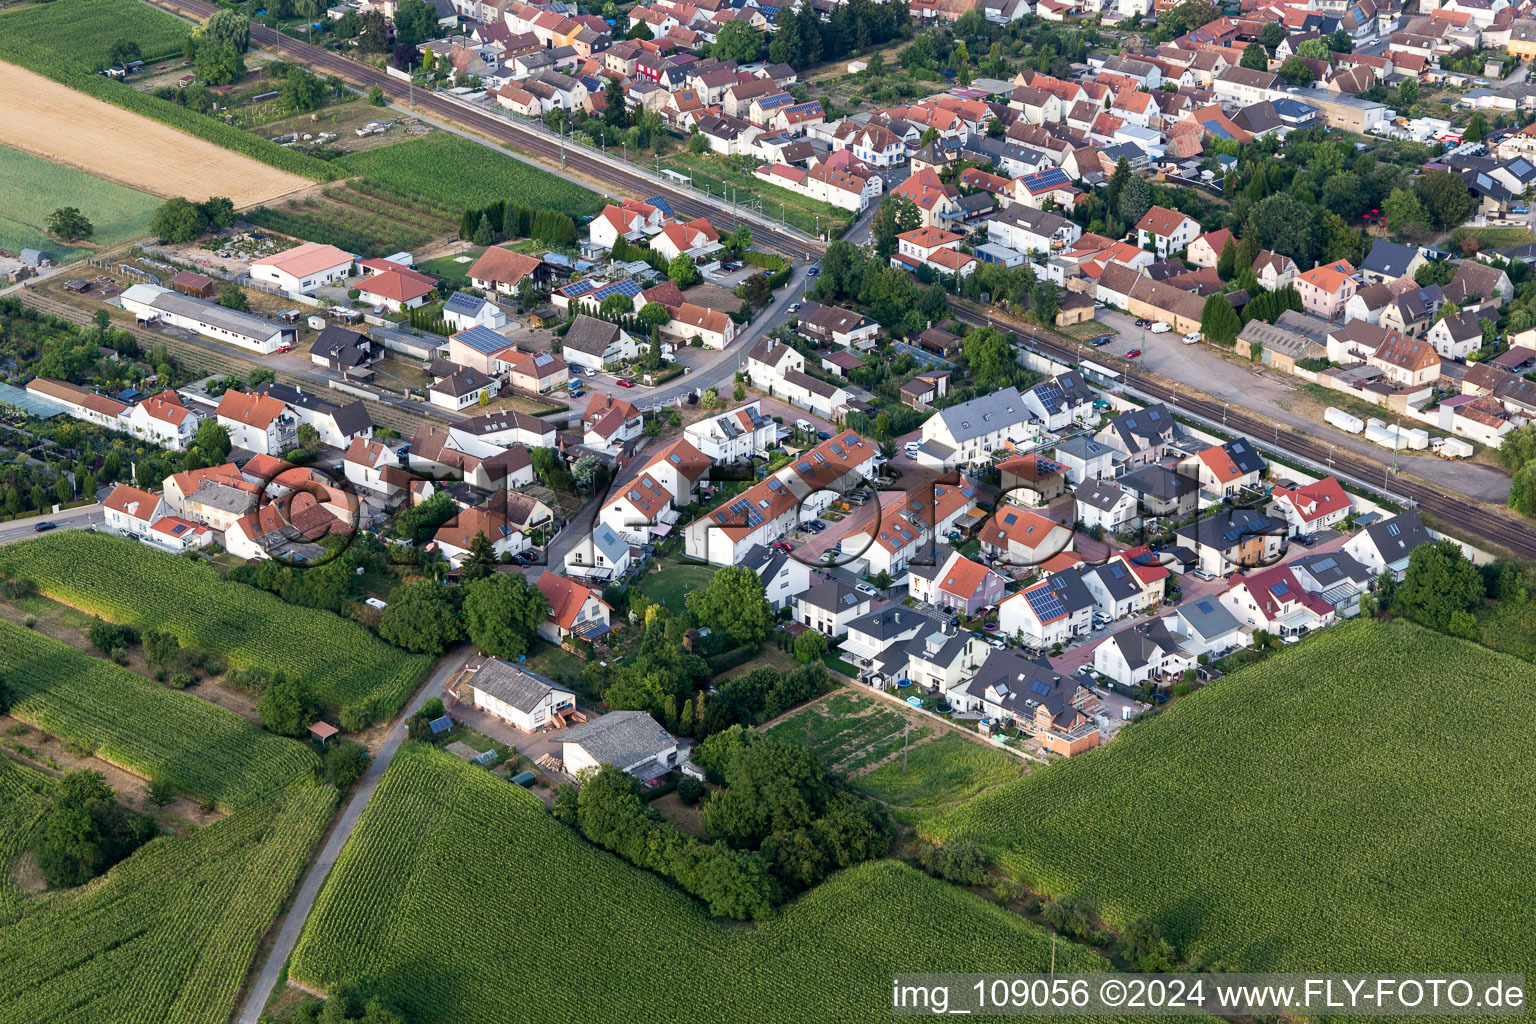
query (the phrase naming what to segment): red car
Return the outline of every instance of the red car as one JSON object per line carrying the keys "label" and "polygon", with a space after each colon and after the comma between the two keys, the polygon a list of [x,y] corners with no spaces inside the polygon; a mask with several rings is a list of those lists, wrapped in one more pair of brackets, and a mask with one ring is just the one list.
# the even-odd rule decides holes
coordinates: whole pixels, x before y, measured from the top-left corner
{"label": "red car", "polygon": [[631,388],[636,385],[631,381],[626,379],[617,379],[616,384],[621,387],[626,388]]}
{"label": "red car", "polygon": [[1125,358],[1130,359],[1134,359],[1140,357],[1142,353],[1141,348],[1133,348],[1126,352]]}
{"label": "red car", "polygon": [[791,543],[781,541],[773,544],[772,547],[777,550],[785,552],[790,552],[794,550]]}

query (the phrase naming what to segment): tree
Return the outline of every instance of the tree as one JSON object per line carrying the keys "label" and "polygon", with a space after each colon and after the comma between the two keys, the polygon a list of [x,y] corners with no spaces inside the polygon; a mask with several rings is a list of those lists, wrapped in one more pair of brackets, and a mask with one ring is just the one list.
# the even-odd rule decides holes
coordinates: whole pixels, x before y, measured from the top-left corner
{"label": "tree", "polygon": [[297,65],[290,65],[286,73],[281,91],[284,105],[291,113],[307,113],[323,106],[326,98],[326,89],[323,81],[304,67]]}
{"label": "tree", "polygon": [[1508,499],[1509,506],[1526,516],[1536,516],[1536,463],[1529,463],[1523,466],[1512,475]]}
{"label": "tree", "polygon": [[888,260],[897,248],[897,235],[904,232],[914,230],[922,225],[922,214],[915,204],[906,197],[893,195],[882,199],[871,223],[871,234],[875,244],[875,252],[883,260]]}
{"label": "tree", "polygon": [[742,64],[756,60],[759,54],[760,38],[759,33],[746,21],[728,21],[716,31],[716,41],[710,54],[717,60],[723,61],[732,60]]}
{"label": "tree", "polygon": [[250,36],[250,25],[249,18],[227,9],[221,9],[214,12],[202,25],[200,35],[204,44],[210,43],[215,45],[224,44],[231,46],[239,53],[243,53],[249,48]]}
{"label": "tree", "polygon": [[1454,613],[1472,611],[1483,601],[1484,587],[1478,570],[1464,555],[1456,543],[1445,538],[1431,543],[1422,544],[1411,553],[1407,570],[1393,597],[1394,609],[1430,628],[1448,630]]}
{"label": "tree", "polygon": [[386,105],[386,99],[381,87],[375,85],[368,88],[367,95],[367,99],[369,104],[376,107],[382,107]]}
{"label": "tree", "polygon": [[387,52],[389,33],[388,26],[379,10],[369,10],[360,16],[358,22],[359,29],[357,39],[359,50],[366,54],[381,54]]}
{"label": "tree", "polygon": [[694,155],[702,155],[709,150],[708,139],[701,133],[695,132],[690,136],[687,147],[690,153]]}
{"label": "tree", "polygon": [[193,440],[193,447],[214,465],[222,464],[228,456],[232,446],[228,430],[213,417],[207,417],[200,421]]}
{"label": "tree", "polygon": [[115,66],[124,66],[130,62],[141,59],[142,54],[139,43],[132,39],[123,38],[115,42],[109,52],[109,64]]}
{"label": "tree", "polygon": [[738,848],[752,848],[774,833],[809,826],[831,795],[831,786],[826,777],[824,767],[811,751],[770,734],[739,748],[725,768],[726,789],[712,798],[702,812],[710,835]]}
{"label": "tree", "polygon": [[1428,214],[1432,225],[1442,231],[1461,224],[1470,213],[1474,205],[1473,199],[1463,180],[1458,174],[1447,171],[1433,171],[1421,175],[1414,183],[1414,190]]}
{"label": "tree", "polygon": [[353,784],[365,774],[369,759],[367,750],[360,744],[352,740],[342,739],[334,742],[326,752],[324,760],[325,776],[327,781],[344,788]]}
{"label": "tree", "polygon": [[245,74],[243,51],[226,42],[212,42],[204,40],[197,45],[195,67],[198,78],[207,85],[221,85],[232,84],[240,80]]}
{"label": "tree", "polygon": [[1469,143],[1480,142],[1489,134],[1489,128],[1486,116],[1480,111],[1475,111],[1469,120],[1463,131],[1463,141]]}
{"label": "tree", "polygon": [[483,532],[477,534],[472,539],[466,556],[461,566],[461,580],[468,581],[483,579],[495,573],[498,559],[492,543]]}
{"label": "tree", "polygon": [[602,316],[613,319],[633,313],[633,298],[624,294],[614,294],[604,299],[600,306],[599,312]]}
{"label": "tree", "polygon": [[436,8],[425,0],[401,0],[396,9],[394,19],[395,35],[397,43],[415,47],[436,37],[438,33],[437,25],[438,15]]}
{"label": "tree", "polygon": [[549,604],[543,593],[521,573],[500,573],[470,583],[465,587],[463,613],[467,634],[479,649],[493,657],[514,659],[525,653],[538,627],[549,614]]}
{"label": "tree", "polygon": [[1404,108],[1412,107],[1416,103],[1419,96],[1419,86],[1417,80],[1413,78],[1406,78],[1398,85],[1397,96],[1398,105]]}
{"label": "tree", "polygon": [[1522,467],[1536,460],[1536,424],[1526,424],[1507,433],[1502,440],[1498,453],[1502,464],[1512,472],[1518,472]]}
{"label": "tree", "polygon": [[1283,63],[1277,73],[1288,85],[1295,86],[1308,85],[1315,81],[1313,70],[1300,55],[1293,55]]}
{"label": "tree", "polygon": [[737,646],[757,646],[766,638],[771,625],[771,610],[766,600],[763,579],[745,567],[730,566],[716,572],[706,588],[689,593],[686,603],[688,610],[696,616],[700,624],[726,636]]}
{"label": "tree", "polygon": [[1136,225],[1152,206],[1152,198],[1150,186],[1146,179],[1139,176],[1131,176],[1121,191],[1117,208],[1119,214],[1128,224]]}
{"label": "tree", "polygon": [[694,260],[685,252],[679,252],[670,262],[668,266],[668,276],[680,288],[687,288],[699,284],[702,280],[702,276],[697,269]]}
{"label": "tree", "polygon": [[307,683],[297,679],[291,679],[277,672],[258,702],[257,713],[264,727],[275,734],[287,736],[302,736],[319,715],[322,706]]}
{"label": "tree", "polygon": [[1228,237],[1218,257],[1216,268],[1219,278],[1223,281],[1231,281],[1236,269],[1236,259],[1238,244],[1232,237]]}
{"label": "tree", "polygon": [[199,208],[183,197],[174,197],[167,200],[157,209],[150,222],[149,229],[163,244],[180,244],[196,240],[206,229],[206,222]]}
{"label": "tree", "polygon": [[1328,39],[1328,45],[1332,52],[1346,54],[1353,52],[1353,38],[1342,28],[1338,28]]}
{"label": "tree", "polygon": [[1415,283],[1422,287],[1428,287],[1432,285],[1439,285],[1443,286],[1449,283],[1454,276],[1455,268],[1451,261],[1447,260],[1428,261],[1419,267],[1414,273]]}
{"label": "tree", "polygon": [[213,196],[201,203],[197,203],[197,209],[209,226],[216,229],[226,229],[234,225],[236,218],[234,206],[230,198]]}
{"label": "tree", "polygon": [[77,207],[65,206],[54,210],[48,217],[47,226],[48,232],[66,243],[90,238],[94,233],[94,228],[91,222]]}
{"label": "tree", "polygon": [[1018,368],[1009,338],[992,326],[973,329],[962,341],[962,352],[970,368],[978,389],[983,392],[990,392],[1006,386],[1014,380]]}
{"label": "tree", "polygon": [[146,793],[147,800],[156,806],[162,808],[173,802],[177,795],[174,785],[162,776],[155,775],[150,778]]}
{"label": "tree", "polygon": [[1296,55],[1303,57],[1310,58],[1327,62],[1331,60],[1331,53],[1329,41],[1325,38],[1321,37],[1313,39],[1309,39],[1301,43],[1296,50]]}
{"label": "tree", "polygon": [[432,580],[419,580],[397,586],[391,593],[379,623],[379,633],[386,641],[410,651],[436,655],[463,636],[463,628],[446,587]]}
{"label": "tree", "polygon": [[1300,266],[1312,267],[1319,250],[1319,228],[1316,212],[1290,192],[1279,192],[1264,199],[1255,206],[1249,220],[1256,231],[1256,238],[1261,247],[1290,257]]}
{"label": "tree", "polygon": [[1032,310],[1038,323],[1042,326],[1049,327],[1055,325],[1055,318],[1060,307],[1059,299],[1055,285],[1048,281],[1041,281],[1036,286],[1031,295]]}
{"label": "tree", "polygon": [[1216,292],[1207,297],[1202,311],[1201,332],[1208,339],[1225,344],[1233,344],[1242,326],[1241,320],[1224,293]]}
{"label": "tree", "polygon": [[65,775],[56,788],[53,807],[44,819],[35,846],[36,860],[41,873],[50,885],[60,887],[80,885],[105,872],[155,835],[158,829],[152,817],[128,811],[114,800],[114,793],[100,772],[86,769]]}
{"label": "tree", "polygon": [[1428,225],[1428,218],[1423,205],[1416,194],[1412,191],[1404,189],[1393,189],[1382,203],[1381,208],[1386,217],[1389,229],[1396,233],[1407,234],[1410,225]]}
{"label": "tree", "polygon": [[795,638],[793,645],[793,653],[797,660],[806,663],[819,662],[828,650],[828,642],[826,636],[817,630],[808,630]]}
{"label": "tree", "polygon": [[478,246],[488,246],[494,243],[496,239],[495,230],[490,221],[488,214],[482,214],[472,235],[471,241]]}
{"label": "tree", "polygon": [[245,291],[238,285],[232,282],[228,282],[221,286],[218,297],[219,304],[227,308],[243,312],[249,310],[249,303]]}
{"label": "tree", "polygon": [[748,306],[759,307],[767,304],[772,297],[772,287],[765,273],[757,273],[746,278],[738,288],[736,293]]}
{"label": "tree", "polygon": [[651,40],[655,37],[647,23],[643,21],[638,21],[635,25],[630,28],[626,36],[627,39],[636,40]]}

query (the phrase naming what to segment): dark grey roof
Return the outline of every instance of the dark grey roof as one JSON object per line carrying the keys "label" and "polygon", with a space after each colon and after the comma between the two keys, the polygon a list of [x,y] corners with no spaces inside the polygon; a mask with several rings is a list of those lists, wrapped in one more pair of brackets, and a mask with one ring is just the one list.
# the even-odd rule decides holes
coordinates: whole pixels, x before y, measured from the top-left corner
{"label": "dark grey roof", "polygon": [[819,608],[837,613],[849,610],[866,601],[867,597],[858,593],[849,585],[834,579],[829,579],[814,586],[799,596],[799,600],[811,607]]}
{"label": "dark grey roof", "polygon": [[1011,425],[1023,424],[1030,418],[1018,389],[1011,386],[938,411],[938,415],[956,441],[962,443]]}
{"label": "dark grey roof", "polygon": [[1376,239],[1360,270],[1382,274],[1391,278],[1401,277],[1408,272],[1408,266],[1417,255],[1416,247],[1398,244],[1384,239]]}
{"label": "dark grey roof", "polygon": [[1371,573],[1357,560],[1340,549],[1331,553],[1309,553],[1289,563],[1293,571],[1301,568],[1324,590],[1346,583],[1367,584],[1372,580]]}
{"label": "dark grey roof", "polygon": [[1123,488],[1139,495],[1166,500],[1174,500],[1199,488],[1197,482],[1166,467],[1153,465],[1126,474],[1117,481]]}
{"label": "dark grey roof", "polygon": [[934,665],[948,667],[961,657],[975,638],[971,632],[958,630],[952,633],[946,633],[936,625],[932,630],[921,631],[904,645],[903,654],[907,659],[916,658]]}
{"label": "dark grey roof", "polygon": [[1074,572],[1057,572],[1047,578],[1047,582],[1064,609],[1069,614],[1094,606],[1096,602],[1079,575]]}
{"label": "dark grey roof", "polygon": [[1064,453],[1084,462],[1091,461],[1108,455],[1113,456],[1113,450],[1090,437],[1083,435],[1078,435],[1064,440],[1055,447],[1054,454],[1059,458],[1060,454]]}
{"label": "dark grey roof", "polygon": [[1111,481],[1095,479],[1089,479],[1080,484],[1074,494],[1074,500],[1105,512],[1112,511],[1125,495],[1125,491],[1117,484]]}
{"label": "dark grey roof", "polygon": [[1171,440],[1181,432],[1172,414],[1164,404],[1158,403],[1142,409],[1124,413],[1112,419],[1102,428],[1101,433],[1110,432],[1118,436],[1128,451],[1135,452],[1147,447],[1153,447]]}
{"label": "dark grey roof", "polygon": [[1221,511],[1177,530],[1176,534],[1199,545],[1205,545],[1225,552],[1250,538],[1269,535],[1284,536],[1288,531],[1284,521],[1248,509],[1224,507]]}
{"label": "dark grey roof", "polygon": [[1391,518],[1373,524],[1365,530],[1385,562],[1390,563],[1407,556],[1416,548],[1432,541],[1415,511],[1408,509]]}
{"label": "dark grey roof", "polygon": [[1128,665],[1133,669],[1148,665],[1160,652],[1169,653],[1178,650],[1188,638],[1170,631],[1161,620],[1154,619],[1134,626],[1115,635],[1112,639],[1119,648]]}
{"label": "dark grey roof", "polygon": [[1213,595],[1207,597],[1186,601],[1179,606],[1178,613],[1191,631],[1207,642],[1217,637],[1226,635],[1239,628],[1240,624],[1232,613]]}
{"label": "dark grey roof", "polygon": [[430,390],[457,398],[474,392],[493,383],[491,378],[471,367],[462,367],[456,372],[432,385]]}
{"label": "dark grey roof", "polygon": [[578,744],[597,761],[627,768],[660,755],[676,746],[676,740],[646,713],[632,710],[622,710],[607,713],[589,722],[575,726],[560,737],[563,742]]}
{"label": "dark grey roof", "polygon": [[521,711],[532,712],[550,692],[571,693],[540,675],[498,658],[491,658],[469,678],[471,687],[490,695]]}
{"label": "dark grey roof", "polygon": [[1015,650],[994,650],[969,682],[955,689],[982,699],[989,688],[999,691],[998,706],[1013,716],[1026,719],[1034,718],[1036,705],[1044,705],[1054,721],[1071,713],[1071,702],[1080,685],[1077,680],[1062,676],[1043,659],[1033,661]]}
{"label": "dark grey roof", "polygon": [[913,610],[892,604],[875,609],[851,621],[847,629],[884,641],[892,640],[932,622],[929,617]]}
{"label": "dark grey roof", "polygon": [[1101,584],[1112,599],[1116,601],[1137,596],[1141,591],[1141,585],[1122,560],[1117,558],[1087,571],[1082,575],[1093,577]]}
{"label": "dark grey roof", "polygon": [[1234,464],[1242,474],[1256,473],[1262,473],[1265,467],[1264,460],[1247,439],[1240,437],[1226,443],[1222,447]]}
{"label": "dark grey roof", "polygon": [[747,550],[737,564],[751,570],[766,583],[775,579],[790,557],[788,553],[758,543]]}
{"label": "dark grey roof", "polygon": [[620,330],[618,326],[581,313],[577,316],[562,340],[563,349],[600,357],[618,336]]}
{"label": "dark grey roof", "polygon": [[366,335],[335,325],[327,325],[316,338],[310,349],[311,354],[320,356],[334,362],[340,366],[358,366],[366,363],[371,353],[372,342]]}

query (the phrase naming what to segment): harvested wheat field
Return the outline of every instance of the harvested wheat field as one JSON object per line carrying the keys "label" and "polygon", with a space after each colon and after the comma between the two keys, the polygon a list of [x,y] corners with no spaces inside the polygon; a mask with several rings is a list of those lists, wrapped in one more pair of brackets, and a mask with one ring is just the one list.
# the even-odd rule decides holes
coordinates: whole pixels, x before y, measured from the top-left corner
{"label": "harvested wheat field", "polygon": [[0,143],[160,196],[183,196],[198,202],[214,195],[229,197],[237,208],[255,205],[310,186],[314,183],[82,93],[11,64],[0,62],[0,94],[7,97],[6,117],[0,119]]}

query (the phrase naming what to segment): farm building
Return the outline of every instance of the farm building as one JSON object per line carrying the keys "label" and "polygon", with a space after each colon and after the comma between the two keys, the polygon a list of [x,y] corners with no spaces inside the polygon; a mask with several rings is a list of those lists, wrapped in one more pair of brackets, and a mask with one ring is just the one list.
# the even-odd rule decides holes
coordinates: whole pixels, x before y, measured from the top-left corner
{"label": "farm building", "polygon": [[181,294],[155,285],[138,284],[130,287],[121,296],[122,309],[132,313],[140,323],[156,322],[190,330],[209,338],[230,343],[266,355],[294,345],[297,338],[297,329]]}
{"label": "farm building", "polygon": [[324,285],[344,282],[351,273],[355,256],[333,246],[314,243],[305,243],[296,247],[252,263],[249,268],[252,279],[272,284],[289,291],[307,292]]}
{"label": "farm building", "polygon": [[524,731],[531,732],[543,726],[556,722],[563,724],[577,714],[575,695],[542,676],[499,658],[491,658],[472,674],[464,685],[469,689],[473,705]]}
{"label": "farm building", "polygon": [[642,781],[661,777],[678,764],[678,741],[647,714],[640,711],[624,710],[611,712],[573,728],[563,738],[563,758],[566,772],[572,775],[610,763]]}

